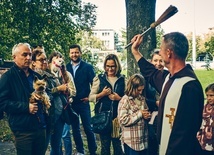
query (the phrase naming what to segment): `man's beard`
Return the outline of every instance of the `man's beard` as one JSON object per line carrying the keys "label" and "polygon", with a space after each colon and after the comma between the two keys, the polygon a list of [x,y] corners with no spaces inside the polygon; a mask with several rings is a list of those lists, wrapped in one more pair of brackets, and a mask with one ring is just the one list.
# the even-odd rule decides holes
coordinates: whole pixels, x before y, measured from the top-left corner
{"label": "man's beard", "polygon": [[82,59],[78,58],[75,60],[71,59],[72,62],[76,63],[80,62],[80,60]]}

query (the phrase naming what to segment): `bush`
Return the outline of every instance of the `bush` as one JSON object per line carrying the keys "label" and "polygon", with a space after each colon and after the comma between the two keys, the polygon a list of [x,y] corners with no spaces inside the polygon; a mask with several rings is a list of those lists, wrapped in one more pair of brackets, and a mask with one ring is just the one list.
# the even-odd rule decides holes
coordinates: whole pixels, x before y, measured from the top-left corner
{"label": "bush", "polygon": [[13,134],[10,129],[8,123],[6,115],[4,113],[4,118],[0,120],[0,125],[1,123],[0,130],[0,139],[2,142],[7,141],[14,141],[14,137]]}

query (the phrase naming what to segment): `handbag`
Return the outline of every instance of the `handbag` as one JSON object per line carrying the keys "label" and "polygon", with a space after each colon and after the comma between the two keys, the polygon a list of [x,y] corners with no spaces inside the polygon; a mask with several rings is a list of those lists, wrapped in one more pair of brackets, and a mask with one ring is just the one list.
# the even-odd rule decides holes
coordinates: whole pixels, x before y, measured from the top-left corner
{"label": "handbag", "polygon": [[101,111],[102,106],[102,102],[100,105],[99,112],[94,115],[91,119],[92,128],[93,132],[99,134],[103,134],[110,133],[112,130],[112,102],[111,105],[111,109],[108,111]]}

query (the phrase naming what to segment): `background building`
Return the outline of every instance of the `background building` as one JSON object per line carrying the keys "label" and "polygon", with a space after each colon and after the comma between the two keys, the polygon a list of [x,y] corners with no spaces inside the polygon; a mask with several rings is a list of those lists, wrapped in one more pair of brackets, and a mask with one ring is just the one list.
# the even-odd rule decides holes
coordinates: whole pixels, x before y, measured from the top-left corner
{"label": "background building", "polygon": [[106,50],[112,51],[116,49],[115,36],[116,34],[114,30],[112,29],[93,29],[92,31],[92,35],[96,37],[102,41],[102,45],[105,47],[105,51]]}

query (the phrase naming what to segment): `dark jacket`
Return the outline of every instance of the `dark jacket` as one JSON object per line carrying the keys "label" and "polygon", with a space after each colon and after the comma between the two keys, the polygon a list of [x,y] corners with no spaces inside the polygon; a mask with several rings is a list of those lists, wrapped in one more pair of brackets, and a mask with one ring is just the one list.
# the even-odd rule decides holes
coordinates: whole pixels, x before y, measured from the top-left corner
{"label": "dark jacket", "polygon": [[39,72],[42,76],[46,75],[47,77],[47,87],[51,93],[52,94],[49,94],[50,99],[51,103],[51,106],[49,110],[49,118],[51,119],[52,123],[54,123],[58,120],[62,113],[63,109],[63,103],[61,99],[61,97],[66,99],[66,95],[60,92],[53,92],[52,89],[60,85],[61,85],[61,84],[58,78],[53,75],[50,71],[51,70],[48,70]]}
{"label": "dark jacket", "polygon": [[[106,85],[108,87],[120,96],[124,96],[125,86],[125,77],[123,75],[119,75],[117,81],[116,81],[113,89],[110,83],[109,83],[107,79],[106,74],[99,74],[98,77],[100,81],[100,84],[98,93],[100,93]],[[95,107],[95,113],[98,113],[98,111],[100,107],[101,103],[103,103],[102,106],[101,111],[107,111],[111,109],[111,104],[113,104],[113,116],[112,120],[113,119],[117,117],[117,113],[118,105],[119,101],[114,101],[110,100],[108,96],[105,96],[101,98],[98,102]]]}
{"label": "dark jacket", "polygon": [[76,104],[82,102],[81,99],[88,97],[88,96],[90,92],[90,88],[92,84],[93,80],[94,76],[95,78],[95,73],[92,65],[89,64],[81,60],[79,67],[76,71],[75,75],[74,77],[73,69],[71,63],[69,63],[66,65],[67,71],[68,71],[72,74],[74,81],[76,89],[76,95],[73,99],[73,103],[71,104]]}
{"label": "dark jacket", "polygon": [[[14,64],[15,65],[11,67],[11,69],[6,72],[1,76],[0,83],[0,109],[1,109],[6,112],[8,117],[9,125],[12,131],[28,131],[35,130],[39,129],[39,119],[38,119],[36,114],[34,115],[29,113],[29,100],[30,96],[33,91],[33,87],[30,87],[29,82],[24,72],[21,70]],[[35,76],[40,77],[41,76],[30,69],[29,70],[31,76],[37,75]]]}
{"label": "dark jacket", "polygon": [[156,88],[153,88],[146,80],[146,82],[145,86],[144,91],[143,93],[146,99],[146,102],[148,106],[150,112],[157,111],[158,111],[158,106],[156,104],[157,99],[158,101],[157,97],[157,93],[158,94],[155,89]]}
{"label": "dark jacket", "polygon": [[191,155],[198,154],[194,151],[196,151],[199,145],[196,136],[197,132],[200,128],[202,120],[202,115],[204,99],[203,92],[201,85],[194,72],[190,65],[187,65],[181,70],[170,77],[162,91],[162,87],[167,75],[170,73],[165,70],[161,71],[155,68],[152,64],[145,60],[145,58],[141,58],[138,62],[139,67],[142,74],[149,83],[161,94],[159,106],[158,117],[158,125],[157,138],[160,143],[162,128],[162,122],[164,115],[164,110],[165,100],[169,90],[173,83],[175,79],[178,79],[184,77],[190,77],[195,79],[184,84],[181,91],[182,91],[181,95],[179,99],[178,106],[176,113],[176,115],[174,119],[173,126],[169,139],[168,146],[167,145],[166,155]]}

